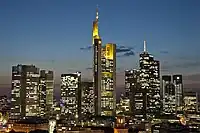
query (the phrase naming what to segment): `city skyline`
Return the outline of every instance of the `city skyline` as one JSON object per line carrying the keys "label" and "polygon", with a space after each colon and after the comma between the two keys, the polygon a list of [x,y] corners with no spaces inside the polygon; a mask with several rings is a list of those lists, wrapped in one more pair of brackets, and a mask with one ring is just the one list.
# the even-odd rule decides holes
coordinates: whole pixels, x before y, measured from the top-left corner
{"label": "city skyline", "polygon": [[[0,71],[1,79],[0,88],[10,87],[11,71],[11,66],[19,64],[33,64],[40,68],[52,70],[55,72],[55,80],[56,84],[60,84],[60,77],[61,73],[65,73],[81,71],[84,78],[92,79],[92,53],[91,49],[92,45],[92,22],[95,17],[95,13],[96,1],[86,3],[78,1],[85,6],[78,6],[76,3],[63,1],[57,2],[48,1],[47,3],[38,1],[34,2],[2,2],[0,12],[2,16],[0,36],[0,43],[2,47],[0,51],[0,60],[2,63]],[[117,43],[117,89],[119,90],[120,86],[124,85],[124,70],[134,68],[138,68],[139,53],[142,53],[143,40],[147,40],[147,50],[157,59],[161,61],[161,74],[177,74],[182,73],[185,77],[184,84],[194,84],[194,87],[198,87],[200,77],[198,73],[200,63],[194,58],[200,56],[198,52],[199,32],[199,28],[197,24],[200,20],[197,16],[200,11],[198,8],[199,2],[197,1],[191,2],[184,0],[179,1],[157,2],[156,5],[147,1],[143,2],[136,1],[122,2],[98,2],[99,6],[99,27],[103,46],[108,42]],[[115,8],[110,9],[111,3]],[[73,15],[67,14],[73,11]],[[39,10],[34,10],[36,6]],[[152,6],[156,7],[153,10]],[[81,10],[76,10],[77,7]]]}

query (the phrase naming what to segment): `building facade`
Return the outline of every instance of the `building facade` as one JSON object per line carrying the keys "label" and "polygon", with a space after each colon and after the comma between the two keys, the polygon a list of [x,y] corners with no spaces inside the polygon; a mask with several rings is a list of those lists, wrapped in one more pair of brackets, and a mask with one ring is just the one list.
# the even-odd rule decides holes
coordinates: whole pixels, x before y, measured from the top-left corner
{"label": "building facade", "polygon": [[99,34],[98,21],[99,18],[98,13],[98,9],[96,12],[96,17],[95,21],[93,21],[93,48],[94,55],[93,56],[93,80],[94,84],[95,104],[95,115],[113,116],[115,115],[116,105],[116,91],[115,93],[116,87],[116,45],[110,43],[105,45],[107,46],[103,47],[102,46],[102,42]]}
{"label": "building facade", "polygon": [[142,120],[146,119],[146,101],[145,90],[141,88],[140,83],[140,71],[135,69],[131,70],[126,70],[125,73],[125,94],[130,100],[130,112],[134,119],[135,123],[135,124],[139,124]]}
{"label": "building facade", "polygon": [[93,63],[93,79],[94,85],[95,101],[95,114],[97,115],[101,115],[101,82],[102,74],[101,76],[102,71],[101,66],[101,58],[102,44],[101,39],[99,35],[98,26],[98,10],[96,13],[96,18],[94,22],[93,20],[93,37],[92,35],[93,39],[92,37],[93,41],[92,39],[93,45],[93,55],[94,53],[93,58],[94,56]]}
{"label": "building facade", "polygon": [[164,101],[163,110],[164,114],[169,115],[175,115],[176,113],[176,102],[175,91],[175,87],[173,83],[169,83],[165,85],[164,92],[165,90],[164,97]]}
{"label": "building facade", "polygon": [[39,97],[38,93],[39,75],[39,69],[32,65],[18,65],[12,67],[12,81],[11,100],[11,118],[16,119],[22,118],[23,117],[34,116],[38,116],[39,112]]}
{"label": "building facade", "polygon": [[84,119],[88,120],[88,118],[94,115],[95,115],[94,97],[94,93],[93,82],[81,82],[81,115],[82,119]]}
{"label": "building facade", "polygon": [[43,117],[49,117],[51,114],[53,107],[53,94],[54,84],[54,80],[53,71],[51,71],[41,70],[40,72],[39,89],[39,100],[40,116]]}
{"label": "building facade", "polygon": [[173,75],[173,84],[174,82],[176,93],[175,91],[176,96],[176,100],[177,110],[181,110],[181,109],[183,105],[183,88],[182,75]]}
{"label": "building facade", "polygon": [[78,121],[79,116],[81,112],[81,73],[79,72],[75,72],[77,73],[67,74],[62,74],[61,77],[61,112],[61,119],[65,119],[68,124],[71,125],[75,125]]}
{"label": "building facade", "polygon": [[146,108],[146,120],[154,118],[155,116],[160,114],[161,101],[160,100],[160,90],[159,73],[159,62],[154,60],[154,57],[147,52],[146,49],[146,43],[144,40],[144,50],[140,55],[140,81],[141,89],[144,90],[145,94],[145,98],[146,104],[145,102]]}
{"label": "building facade", "polygon": [[102,57],[101,59],[102,63],[102,67],[101,92],[101,115],[108,116],[115,116],[116,106],[116,44],[114,44],[108,43],[110,44],[106,44],[105,48],[102,48]]}
{"label": "building facade", "polygon": [[171,75],[163,75],[162,78],[161,85],[161,89],[162,101],[163,107],[164,105],[164,101],[165,103],[164,99],[165,93],[165,89],[166,85],[172,83],[171,80],[172,82]]}
{"label": "building facade", "polygon": [[196,114],[198,110],[198,93],[196,92],[184,92],[184,99],[183,97],[184,103],[184,111],[188,114]]}

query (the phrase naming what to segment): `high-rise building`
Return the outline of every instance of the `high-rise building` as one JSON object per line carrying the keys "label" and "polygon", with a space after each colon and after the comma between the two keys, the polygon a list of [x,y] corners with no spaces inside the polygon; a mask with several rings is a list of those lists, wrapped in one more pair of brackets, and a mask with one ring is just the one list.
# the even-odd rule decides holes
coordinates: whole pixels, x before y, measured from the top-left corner
{"label": "high-rise building", "polygon": [[175,91],[175,87],[173,83],[171,81],[171,75],[163,75],[162,78],[162,102],[163,100],[162,107],[163,105],[162,110],[164,114],[173,115],[176,113],[176,102]]}
{"label": "high-rise building", "polygon": [[198,110],[198,96],[197,92],[184,92],[184,111],[188,114],[196,114]]}
{"label": "high-rise building", "polygon": [[39,76],[39,69],[32,65],[18,65],[12,67],[12,81],[11,100],[11,118],[14,119],[18,119],[22,117],[33,116],[38,116],[39,112],[39,97],[38,92]]}
{"label": "high-rise building", "polygon": [[164,103],[165,89],[166,85],[171,83],[171,75],[163,75],[162,78],[161,86],[162,84],[161,89],[161,91],[162,93],[161,92],[163,103],[164,106]]}
{"label": "high-rise building", "polygon": [[173,75],[173,82],[175,86],[175,90],[176,100],[177,109],[179,110],[179,107],[180,109],[182,105],[183,107],[183,88],[182,75]]}
{"label": "high-rise building", "polygon": [[130,111],[134,119],[135,123],[135,124],[139,124],[142,120],[146,118],[146,101],[145,90],[141,88],[140,87],[140,71],[135,69],[131,70],[126,70],[125,73],[125,90],[126,98],[127,96],[130,100]]}
{"label": "high-rise building", "polygon": [[160,105],[161,107],[160,100],[160,93],[159,70],[159,62],[154,60],[154,57],[147,52],[146,47],[146,41],[144,41],[144,50],[140,55],[140,79],[141,89],[144,89],[145,93],[146,101],[146,115],[147,119],[151,119],[160,114]]}
{"label": "high-rise building", "polygon": [[52,114],[51,113],[53,108],[52,109],[53,105],[53,92],[54,84],[53,71],[51,71],[41,70],[40,73],[39,90],[39,99],[40,103],[39,104],[40,112],[40,116],[45,117],[43,116],[48,117]]}
{"label": "high-rise building", "polygon": [[74,125],[78,122],[78,118],[81,112],[81,73],[79,72],[75,72],[77,73],[66,74],[62,74],[61,77],[61,99],[62,103],[61,108],[61,119],[64,118],[69,125]]}
{"label": "high-rise building", "polygon": [[99,16],[98,15],[98,9],[96,12],[96,18],[94,22],[93,23],[93,47],[94,53],[93,66],[93,80],[94,84],[95,102],[95,114],[98,115],[113,116],[115,115],[116,101],[116,96],[115,92],[116,86],[116,45],[110,43],[105,45],[107,46],[103,47],[102,48],[102,44],[101,39],[99,34],[98,23]]}
{"label": "high-rise building", "polygon": [[94,93],[93,82],[81,82],[81,107],[82,113],[81,111],[81,116],[83,119],[87,119],[91,116],[95,114],[94,101]]}
{"label": "high-rise building", "polygon": [[102,59],[101,57],[102,64],[102,69],[101,90],[101,115],[110,116],[115,116],[116,104],[116,45],[114,44],[108,43],[110,44],[106,44],[105,48],[102,48]]}
{"label": "high-rise building", "polygon": [[97,115],[101,115],[101,80],[102,76],[101,61],[102,44],[101,39],[99,35],[98,26],[98,9],[96,12],[96,18],[94,22],[93,20],[93,50],[94,54],[93,65],[93,76],[95,99],[95,114]]}
{"label": "high-rise building", "polygon": [[174,84],[169,82],[169,83],[166,84],[164,88],[164,97],[163,102],[164,100],[163,105],[163,113],[169,115],[175,115],[176,113],[176,101],[175,92],[175,88]]}
{"label": "high-rise building", "polygon": [[122,94],[121,94],[119,103],[117,104],[116,115],[120,116],[120,115],[124,116],[125,115],[129,115],[130,113],[130,99]]}

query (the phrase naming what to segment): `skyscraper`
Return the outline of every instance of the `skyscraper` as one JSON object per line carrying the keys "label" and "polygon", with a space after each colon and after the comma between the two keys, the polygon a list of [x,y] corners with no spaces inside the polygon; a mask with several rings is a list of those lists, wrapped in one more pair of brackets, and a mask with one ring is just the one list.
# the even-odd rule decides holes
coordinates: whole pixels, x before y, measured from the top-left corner
{"label": "skyscraper", "polygon": [[17,119],[28,116],[38,116],[39,114],[39,97],[38,93],[39,75],[39,69],[32,65],[18,65],[12,67],[12,81],[11,100],[11,118],[13,119]]}
{"label": "skyscraper", "polygon": [[173,75],[173,82],[175,86],[175,90],[176,100],[177,109],[180,110],[180,109],[183,104],[183,88],[182,75]]}
{"label": "skyscraper", "polygon": [[93,45],[94,58],[93,61],[93,76],[95,99],[95,114],[97,115],[101,115],[101,81],[102,75],[101,71],[102,73],[101,64],[101,58],[102,44],[101,39],[99,35],[98,26],[98,9],[96,12],[96,18],[94,22],[93,20],[93,41],[92,39]]}
{"label": "skyscraper", "polygon": [[82,112],[81,113],[81,117],[88,120],[90,116],[94,115],[95,114],[94,99],[94,93],[93,82],[81,82],[81,108]]}
{"label": "skyscraper", "polygon": [[163,109],[163,113],[165,114],[172,115],[176,113],[176,102],[175,91],[175,87],[173,83],[171,81],[171,75],[163,75],[162,78],[162,98],[163,104],[162,102],[163,106],[162,104],[163,108],[161,109]]}
{"label": "skyscraper", "polygon": [[70,125],[74,125],[78,122],[78,118],[81,112],[81,80],[81,76],[80,72],[75,72],[77,73],[66,74],[62,74],[61,77],[61,99],[62,103],[61,108],[61,118],[65,119],[68,124]]}
{"label": "skyscraper", "polygon": [[144,50],[140,55],[140,77],[141,89],[144,89],[146,94],[145,93],[146,105],[146,115],[147,119],[151,119],[153,118],[160,113],[160,93],[159,70],[159,62],[154,60],[154,57],[147,52],[146,47],[146,41],[144,41]]}
{"label": "skyscraper", "polygon": [[53,101],[53,92],[54,84],[53,71],[51,71],[41,70],[40,73],[39,90],[39,99],[40,103],[39,104],[40,112],[40,116],[45,117],[43,116],[47,117],[50,116],[51,111],[52,113]]}
{"label": "skyscraper", "polygon": [[163,74],[162,79],[161,86],[162,84],[161,91],[163,93],[161,93],[163,101],[163,106],[164,104],[164,103],[165,89],[166,85],[171,83],[171,75],[164,75]]}
{"label": "skyscraper", "polygon": [[141,121],[145,119],[146,119],[146,98],[145,91],[140,85],[140,71],[135,69],[131,70],[126,70],[125,73],[125,90],[126,98],[127,96],[130,100],[130,105],[131,113],[134,119],[135,123],[136,124],[140,124]]}
{"label": "skyscraper", "polygon": [[164,90],[165,94],[164,92],[164,97],[163,102],[164,100],[163,105],[163,113],[169,115],[175,115],[176,113],[176,102],[175,91],[175,87],[173,83],[169,83],[165,85]]}
{"label": "skyscraper", "polygon": [[102,59],[101,57],[102,64],[102,69],[101,90],[101,115],[110,116],[115,116],[116,104],[116,45],[114,44],[108,43],[110,44],[106,44],[105,48],[102,48]]}
{"label": "skyscraper", "polygon": [[197,92],[184,92],[184,111],[188,114],[196,114],[198,110],[198,103],[197,105],[198,101],[198,96]]}
{"label": "skyscraper", "polygon": [[99,35],[98,22],[99,17],[98,14],[98,10],[97,8],[96,14],[96,18],[94,22],[93,23],[93,47],[94,53],[93,66],[93,77],[94,83],[95,103],[95,114],[98,115],[113,116],[115,115],[116,101],[116,91],[115,93],[116,85],[116,45],[110,43],[105,45],[107,46],[103,47],[102,48],[102,44],[101,39]]}

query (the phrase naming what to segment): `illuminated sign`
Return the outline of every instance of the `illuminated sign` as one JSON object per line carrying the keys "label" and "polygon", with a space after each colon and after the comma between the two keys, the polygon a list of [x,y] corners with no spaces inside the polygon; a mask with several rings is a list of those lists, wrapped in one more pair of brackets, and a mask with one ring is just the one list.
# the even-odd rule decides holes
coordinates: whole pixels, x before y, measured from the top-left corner
{"label": "illuminated sign", "polygon": [[106,44],[106,59],[111,59],[112,60],[113,59],[114,51],[114,44]]}

